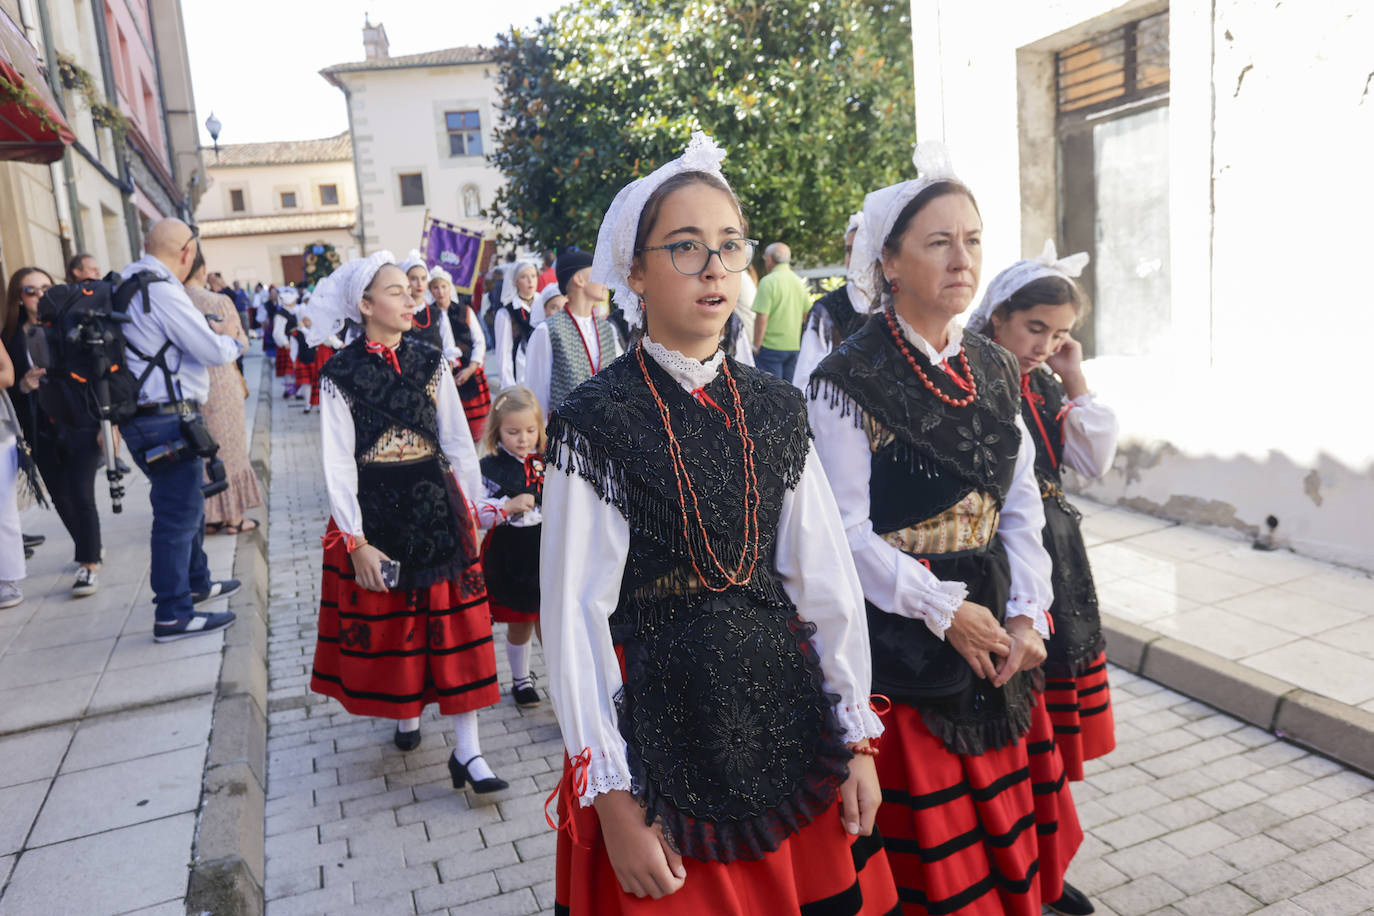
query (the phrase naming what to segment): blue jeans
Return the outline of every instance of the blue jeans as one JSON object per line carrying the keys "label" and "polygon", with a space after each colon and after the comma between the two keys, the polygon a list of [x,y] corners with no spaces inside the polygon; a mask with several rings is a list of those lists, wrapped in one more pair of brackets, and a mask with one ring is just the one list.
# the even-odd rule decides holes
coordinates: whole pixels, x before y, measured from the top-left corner
{"label": "blue jeans", "polygon": [[755,355],[755,362],[756,368],[766,371],[790,383],[794,374],[799,354],[798,350],[785,351],[761,347]]}
{"label": "blue jeans", "polygon": [[193,609],[192,593],[208,593],[211,583],[207,558],[203,549],[205,510],[201,488],[204,472],[204,461],[200,456],[181,461],[165,459],[150,468],[144,460],[144,452],[149,448],[181,439],[180,418],[177,414],[135,417],[119,427],[135,463],[151,480],[150,501],[152,509],[150,584],[154,594],[157,622],[170,623],[188,618]]}

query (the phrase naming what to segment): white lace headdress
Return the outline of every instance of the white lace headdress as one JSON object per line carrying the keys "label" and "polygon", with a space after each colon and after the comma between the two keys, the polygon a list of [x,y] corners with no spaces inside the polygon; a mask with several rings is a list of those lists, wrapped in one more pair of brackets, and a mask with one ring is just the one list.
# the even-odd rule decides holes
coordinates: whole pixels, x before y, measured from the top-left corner
{"label": "white lace headdress", "polygon": [[537,277],[539,271],[538,267],[531,259],[520,259],[505,265],[501,295],[502,305],[512,304],[516,297],[516,281],[520,273],[526,268],[534,269]]}
{"label": "white lace headdress", "polygon": [[352,259],[342,264],[317,284],[309,306],[310,327],[305,328],[306,344],[313,347],[325,342],[330,336],[341,333],[346,319],[362,324],[359,305],[369,284],[384,265],[397,263],[391,251],[376,251],[367,257]]}
{"label": "white lace headdress", "polygon": [[882,244],[891,232],[901,212],[910,201],[931,185],[944,181],[963,184],[954,172],[946,146],[938,141],[927,141],[918,145],[912,157],[918,178],[870,192],[865,198],[860,227],[854,242],[847,276],[851,286],[851,300],[859,312],[873,311],[880,304],[882,291],[878,288],[879,265],[882,257]]}
{"label": "white lace headdress", "polygon": [[668,179],[683,172],[692,171],[708,173],[725,182],[720,166],[727,153],[702,131],[696,131],[692,135],[687,148],[681,156],[661,166],[649,175],[632,182],[621,189],[606,212],[598,234],[590,277],[592,281],[609,287],[616,304],[621,307],[627,323],[632,327],[642,326],[643,315],[639,297],[628,285],[628,278],[635,255],[634,247],[641,214],[650,197]]}
{"label": "white lace headdress", "polygon": [[429,271],[429,282],[432,282],[436,279],[442,279],[448,282],[452,285],[452,277],[450,273],[441,266],[437,266]]}
{"label": "white lace headdress", "polygon": [[428,267],[424,258],[418,250],[413,248],[407,254],[406,258],[397,264],[407,275],[411,269],[416,266],[425,267],[428,273]]}
{"label": "white lace headdress", "polygon": [[563,295],[557,283],[551,283],[537,293],[530,309],[530,315],[531,327],[536,326],[545,320],[545,307],[549,299]]}
{"label": "white lace headdress", "polygon": [[1047,240],[1041,254],[1036,258],[1020,260],[1000,272],[990,283],[981,302],[965,323],[966,328],[975,332],[984,333],[994,311],[1018,291],[1030,283],[1046,277],[1057,277],[1071,281],[1079,276],[1089,261],[1089,254],[1083,251],[1059,259],[1053,239]]}

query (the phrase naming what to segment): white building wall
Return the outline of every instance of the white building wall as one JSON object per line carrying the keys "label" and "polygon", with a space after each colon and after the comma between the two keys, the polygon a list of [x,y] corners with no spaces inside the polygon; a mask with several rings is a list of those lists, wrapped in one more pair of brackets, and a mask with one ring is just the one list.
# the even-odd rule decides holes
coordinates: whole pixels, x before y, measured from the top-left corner
{"label": "white building wall", "polygon": [[[210,183],[196,210],[197,220],[209,220],[329,212],[351,212],[357,205],[354,169],[351,161],[319,162],[282,165],[216,166],[213,151],[206,155]],[[325,206],[321,201],[319,186],[334,184],[338,192],[338,204]],[[232,211],[230,192],[236,189],[244,191],[245,211]],[[290,209],[280,206],[281,191],[295,191],[298,207]]]}
{"label": "white building wall", "polygon": [[1374,199],[1367,161],[1374,125],[1368,49],[1374,45],[1374,8],[1357,0],[1304,4],[1243,0],[1179,0],[1173,3],[1055,0],[1034,4],[998,2],[995,16],[982,4],[912,0],[918,137],[948,142],[957,168],[977,195],[985,223],[985,281],[1015,258],[1036,254],[1058,223],[1052,54],[1092,35],[1168,7],[1170,13],[1169,210],[1172,313],[1166,352],[1147,358],[1102,356],[1087,365],[1090,382],[1120,414],[1124,441],[1115,467],[1105,480],[1081,485],[1092,496],[1182,520],[1260,533],[1270,515],[1278,519],[1277,541],[1314,555],[1374,570],[1374,544],[1366,521],[1374,505],[1374,435],[1369,432],[1364,365],[1371,359],[1374,295],[1363,277],[1371,237],[1365,221]]}
{"label": "white building wall", "polygon": [[[472,110],[480,111],[484,153],[493,149],[497,99],[495,67],[487,63],[424,68],[404,68],[343,73],[337,77],[348,87],[362,206],[363,231],[366,250],[390,249],[399,255],[420,243],[426,209],[436,218],[488,233],[493,227],[484,219],[464,216],[463,189],[470,185],[477,189],[482,209],[489,206],[502,182],[501,174],[484,156],[450,157],[444,112]],[[401,206],[399,175],[418,171],[424,179],[425,204],[411,207]]]}

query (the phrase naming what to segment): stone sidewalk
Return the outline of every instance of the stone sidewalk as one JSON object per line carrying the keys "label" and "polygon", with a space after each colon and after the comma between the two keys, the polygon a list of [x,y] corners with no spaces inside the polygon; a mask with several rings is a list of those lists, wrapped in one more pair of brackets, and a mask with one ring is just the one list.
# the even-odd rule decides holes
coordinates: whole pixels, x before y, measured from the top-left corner
{"label": "stone sidewalk", "polygon": [[[552,912],[554,834],[543,821],[542,805],[558,780],[562,750],[551,708],[519,712],[508,698],[480,715],[484,750],[494,769],[513,784],[506,792],[481,797],[452,791],[445,765],[453,741],[444,723],[432,713],[424,718],[422,748],[405,755],[391,746],[392,722],[354,717],[307,689],[317,610],[319,543],[328,510],[318,474],[318,419],[274,398],[271,539],[272,570],[266,883],[268,916],[303,914],[539,914]],[[1087,836],[1069,878],[1093,896],[1100,914],[1187,914],[1191,916],[1353,914],[1374,910],[1374,781],[1140,676],[1112,668],[1119,749],[1089,766],[1089,779],[1073,788]],[[508,683],[499,626],[496,652],[504,686]]]}
{"label": "stone sidewalk", "polygon": [[[0,904],[0,914],[67,913],[183,913],[224,638],[223,634],[165,644],[152,641],[153,600],[148,585],[150,512],[147,479],[137,470],[125,477],[124,512],[113,514],[103,473],[96,479],[106,556],[96,596],[72,599],[71,541],[54,512],[33,507],[21,514],[24,532],[48,536],[29,563],[23,604],[0,612]],[[205,543],[213,576],[227,578],[235,562],[236,538],[211,536]],[[250,357],[246,367],[251,389],[256,389],[261,357]],[[248,398],[249,430],[257,400]],[[204,610],[223,610],[225,601],[203,605]]]}
{"label": "stone sidewalk", "polygon": [[1085,516],[1083,526],[1099,594],[1112,662],[1157,678],[1260,726],[1283,733],[1361,769],[1374,774],[1374,577],[1283,551],[1256,551],[1250,543],[1217,531],[1202,530],[1083,500],[1074,500]]}

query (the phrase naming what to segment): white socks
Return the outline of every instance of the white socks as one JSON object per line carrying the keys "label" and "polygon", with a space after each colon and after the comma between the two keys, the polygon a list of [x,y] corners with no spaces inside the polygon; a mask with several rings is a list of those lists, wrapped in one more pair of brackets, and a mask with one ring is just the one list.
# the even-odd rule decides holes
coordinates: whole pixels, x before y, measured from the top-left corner
{"label": "white socks", "polygon": [[413,732],[419,729],[420,725],[420,717],[416,717],[399,720],[397,724],[398,731],[405,733]]}
{"label": "white socks", "polygon": [[532,639],[521,645],[517,645],[507,642],[506,649],[513,681],[518,686],[524,681],[529,679]]}
{"label": "white socks", "polygon": [[456,746],[454,755],[459,763],[467,765],[469,776],[475,781],[493,777],[494,773],[483,758],[471,760],[481,753],[478,731],[478,715],[476,710],[452,716]]}

